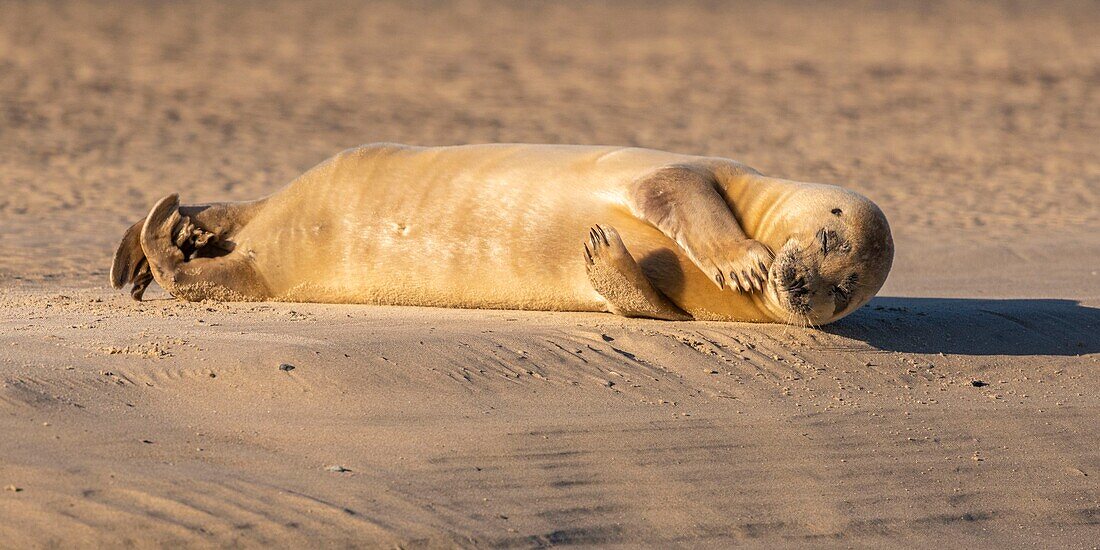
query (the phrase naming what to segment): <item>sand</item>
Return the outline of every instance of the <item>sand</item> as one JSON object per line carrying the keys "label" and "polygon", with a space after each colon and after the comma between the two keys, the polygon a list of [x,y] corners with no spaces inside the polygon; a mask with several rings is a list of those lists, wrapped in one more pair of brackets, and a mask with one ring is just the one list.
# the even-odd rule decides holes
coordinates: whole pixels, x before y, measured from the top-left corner
{"label": "sand", "polygon": [[[671,547],[1024,546],[1095,548],[1100,537],[1100,54],[1100,11],[1093,2],[1027,3],[490,3],[466,1],[453,4],[0,2],[0,547],[103,546],[545,546],[562,544]],[[155,288],[141,304],[106,284],[111,254],[124,229],[170,191],[190,202],[257,198],[342,148],[373,141],[442,144],[508,141],[633,145],[735,158],[774,176],[847,185],[878,201],[893,225],[898,257],[890,280],[872,304],[824,330],[766,325],[628,320],[611,315],[294,304],[179,303]]]}

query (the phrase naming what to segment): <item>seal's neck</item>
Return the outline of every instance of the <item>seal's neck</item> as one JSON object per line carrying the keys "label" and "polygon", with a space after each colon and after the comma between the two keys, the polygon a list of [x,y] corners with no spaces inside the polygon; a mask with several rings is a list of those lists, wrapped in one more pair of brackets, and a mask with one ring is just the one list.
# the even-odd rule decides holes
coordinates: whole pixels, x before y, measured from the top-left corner
{"label": "seal's neck", "polygon": [[789,236],[783,229],[786,225],[783,221],[790,213],[789,202],[795,199],[795,195],[808,185],[798,182],[768,177],[755,173],[743,173],[728,177],[719,178],[725,197],[741,227],[748,236],[776,250],[783,246]]}

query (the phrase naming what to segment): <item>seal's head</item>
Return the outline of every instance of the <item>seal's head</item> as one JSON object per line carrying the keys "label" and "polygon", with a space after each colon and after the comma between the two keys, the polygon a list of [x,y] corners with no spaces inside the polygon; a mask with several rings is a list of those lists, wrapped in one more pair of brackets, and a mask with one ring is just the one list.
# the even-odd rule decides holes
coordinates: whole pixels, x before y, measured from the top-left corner
{"label": "seal's head", "polygon": [[769,309],[795,324],[821,325],[841,318],[869,301],[884,284],[892,264],[894,248],[890,228],[882,211],[865,197],[838,187],[813,185],[794,202],[798,207],[784,214],[789,233],[786,242],[779,247],[769,273],[769,285],[763,298]]}

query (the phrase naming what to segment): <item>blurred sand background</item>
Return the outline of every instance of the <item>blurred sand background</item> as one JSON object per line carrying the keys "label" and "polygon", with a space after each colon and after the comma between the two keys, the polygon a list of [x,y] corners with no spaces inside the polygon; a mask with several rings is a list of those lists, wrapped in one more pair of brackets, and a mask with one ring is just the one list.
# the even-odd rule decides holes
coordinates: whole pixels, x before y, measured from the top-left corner
{"label": "blurred sand background", "polygon": [[[1095,548],[1100,535],[1100,5],[1094,2],[330,2],[7,2],[0,8],[0,548],[69,545],[189,545],[544,546],[560,544],[631,546],[850,546],[1015,545]],[[142,304],[107,286],[110,257],[123,231],[165,194],[178,191],[186,202],[249,199],[268,194],[340,149],[375,140],[412,143],[541,142],[632,145],[734,158],[774,176],[846,185],[876,200],[891,220],[898,251],[894,271],[878,300],[825,331],[728,323],[664,323],[603,315],[290,304],[186,304],[153,289]]]}

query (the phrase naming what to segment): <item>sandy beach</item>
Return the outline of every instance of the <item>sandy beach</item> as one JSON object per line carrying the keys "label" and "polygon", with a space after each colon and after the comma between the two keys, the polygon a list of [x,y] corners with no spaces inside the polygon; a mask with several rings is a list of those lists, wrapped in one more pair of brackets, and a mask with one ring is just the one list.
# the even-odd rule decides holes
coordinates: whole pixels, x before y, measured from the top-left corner
{"label": "sandy beach", "polygon": [[[1100,40],[1100,10],[1094,2],[599,2],[262,2],[58,2],[0,2],[0,547],[537,547],[563,545],[626,547],[1098,547],[1100,539]],[[898,255],[880,297],[846,319],[822,329],[736,323],[651,321],[592,314],[275,303],[184,303],[153,287],[140,304],[108,284],[111,256],[124,230],[171,191],[191,202],[254,199],[273,192],[316,163],[347,147],[377,140],[427,145],[510,142],[630,145],[737,159],[772,176],[844,185],[877,201],[891,222]]]}

